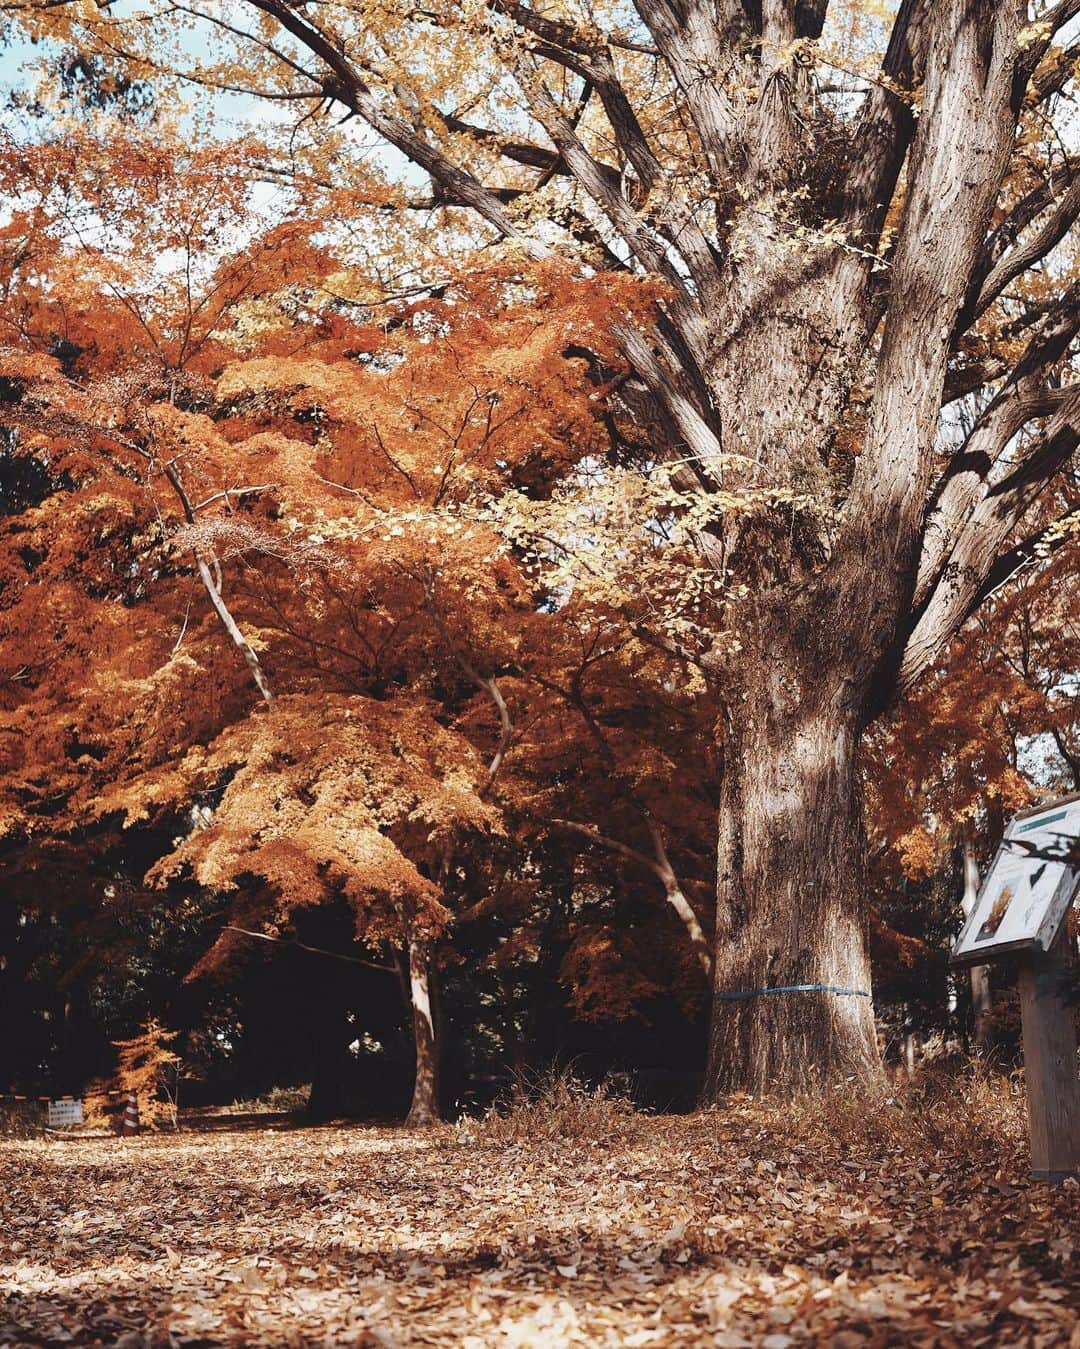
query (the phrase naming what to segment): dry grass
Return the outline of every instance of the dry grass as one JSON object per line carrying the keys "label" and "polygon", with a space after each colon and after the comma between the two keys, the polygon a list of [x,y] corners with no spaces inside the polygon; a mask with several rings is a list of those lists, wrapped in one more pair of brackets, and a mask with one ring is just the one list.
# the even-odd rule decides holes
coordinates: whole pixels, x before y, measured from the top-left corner
{"label": "dry grass", "polygon": [[498,1146],[513,1146],[538,1141],[591,1142],[602,1144],[625,1142],[640,1133],[645,1116],[634,1108],[632,1103],[609,1084],[591,1085],[584,1083],[571,1072],[553,1070],[530,1078],[520,1078],[507,1096],[478,1120],[464,1119],[455,1127],[462,1140]]}
{"label": "dry grass", "polygon": [[946,1151],[984,1161],[988,1154],[1014,1156],[1026,1147],[1026,1114],[1022,1082],[1016,1074],[1008,1077],[975,1066],[962,1072],[926,1068],[909,1081],[852,1086],[837,1086],[784,1103],[766,1103],[765,1108],[776,1112],[793,1137],[825,1139],[844,1148],[869,1148],[885,1153],[900,1150],[923,1155]]}
{"label": "dry grass", "polygon": [[44,1103],[24,1101],[0,1103],[0,1137],[17,1138],[32,1138],[41,1136],[46,1122],[46,1107]]}
{"label": "dry grass", "polygon": [[215,1113],[234,1115],[295,1113],[303,1111],[306,1107],[311,1093],[311,1083],[292,1086],[276,1086],[260,1097],[248,1099],[237,1099],[229,1105],[219,1108]]}
{"label": "dry grass", "polygon": [[[817,1143],[845,1151],[870,1149],[884,1156],[901,1151],[928,1156],[944,1151],[984,1163],[989,1156],[1016,1156],[1026,1148],[1026,1118],[1022,1079],[973,1066],[961,1072],[927,1067],[908,1081],[837,1085],[791,1099],[776,1097],[755,1102],[735,1096],[716,1109],[699,1112],[692,1120],[706,1121],[733,1109],[751,1108],[755,1117],[794,1142]],[[541,1140],[606,1144],[631,1142],[653,1129],[650,1116],[636,1109],[627,1097],[611,1084],[589,1085],[564,1069],[519,1080],[505,1098],[480,1118],[461,1120],[454,1128],[463,1141],[503,1147]]]}

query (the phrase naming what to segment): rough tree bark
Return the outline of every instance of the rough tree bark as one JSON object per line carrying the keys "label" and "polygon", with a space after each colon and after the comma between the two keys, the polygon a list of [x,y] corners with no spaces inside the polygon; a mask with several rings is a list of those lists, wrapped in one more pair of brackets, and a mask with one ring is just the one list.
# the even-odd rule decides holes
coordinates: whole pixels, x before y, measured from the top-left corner
{"label": "rough tree bark", "polygon": [[715,1101],[726,1091],[808,1087],[828,1077],[874,1074],[878,1061],[865,933],[863,874],[865,848],[858,757],[860,710],[845,689],[845,670],[839,659],[831,670],[806,647],[793,653],[781,643],[748,653],[742,672],[744,691],[728,715],[720,812],[715,997],[704,1098]]}
{"label": "rough tree bark", "polygon": [[[502,91],[515,80],[532,135],[453,117],[417,73],[413,88],[399,67],[386,79],[365,55],[363,5],[314,10],[278,0],[243,0],[260,27],[257,49],[222,20],[223,42],[239,42],[254,93],[273,53],[293,52],[274,72],[313,113],[334,100],[431,176],[430,208],[465,207],[534,260],[584,246],[590,266],[624,267],[661,278],[669,290],[656,326],[615,330],[641,395],[655,410],[656,433],[698,494],[758,486],[808,495],[821,509],[724,525],[702,543],[721,575],[747,578],[751,598],[717,626],[737,629],[741,650],[700,648],[726,698],[713,1036],[708,1089],[793,1087],[825,1075],[874,1072],[877,1056],[870,1000],[850,992],[756,993],[761,988],[810,983],[870,992],[862,909],[863,857],[858,742],[865,725],[929,667],[976,606],[1034,556],[1041,534],[1016,539],[1031,501],[1062,470],[1080,439],[1077,396],[1055,387],[1054,367],[1080,330],[1080,292],[1031,320],[1029,349],[1011,371],[1008,354],[958,359],[969,326],[1024,269],[1037,264],[1080,216],[1080,194],[1059,180],[1014,202],[1000,194],[1025,98],[1043,106],[1069,79],[1075,47],[1041,64],[1080,0],[1056,0],[1031,28],[1022,0],[900,0],[880,78],[830,108],[815,78],[813,43],[826,17],[827,0],[637,0],[633,35],[602,31],[614,8],[559,6],[556,17],[519,0],[489,0],[474,42],[480,62],[499,65]],[[977,437],[942,468],[934,444],[943,403],[1000,381],[1022,396],[982,420]],[[469,138],[539,184],[566,184],[571,206],[559,219],[513,209],[521,189],[486,185],[482,158],[460,148]],[[689,149],[671,151],[634,95],[654,78],[675,98]],[[857,457],[837,459],[834,439],[860,384],[867,434]],[[459,7],[432,3],[409,21],[455,29]],[[620,55],[630,47],[654,64],[644,85],[628,83]],[[586,88],[607,123],[594,137],[573,112]],[[892,205],[896,235],[882,234]],[[160,23],[175,21],[162,0]]]}
{"label": "rough tree bark", "polygon": [[[892,277],[893,301],[885,319],[867,438],[830,558],[814,575],[766,587],[745,635],[728,705],[720,834],[716,994],[706,1095],[711,1100],[726,1087],[794,1088],[836,1075],[867,1075],[878,1065],[864,928],[862,808],[858,758],[860,733],[889,692],[916,576],[934,439],[954,324],[1006,169],[1014,122],[1011,105],[1020,6],[968,3],[938,5],[930,21],[923,101]],[[778,379],[796,369],[796,357],[768,343],[757,364],[759,405],[782,406]],[[836,424],[829,394],[853,367],[842,359],[840,373],[820,375],[813,408],[803,407],[796,433]],[[831,314],[804,291],[804,326],[825,331]],[[794,994],[759,991],[802,984],[826,985]],[[789,447],[781,462],[795,463]]]}

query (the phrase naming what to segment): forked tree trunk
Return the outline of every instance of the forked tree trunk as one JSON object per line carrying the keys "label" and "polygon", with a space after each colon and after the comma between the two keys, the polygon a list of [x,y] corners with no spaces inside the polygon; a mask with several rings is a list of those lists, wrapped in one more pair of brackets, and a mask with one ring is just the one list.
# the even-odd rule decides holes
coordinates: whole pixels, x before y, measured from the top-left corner
{"label": "forked tree trunk", "polygon": [[771,660],[756,660],[743,681],[745,696],[733,709],[726,730],[720,824],[714,1009],[704,1099],[715,1102],[729,1091],[795,1090],[842,1076],[872,1077],[881,1069],[872,1007],[864,905],[864,835],[858,757],[859,723],[855,709],[843,704],[844,683],[835,677],[801,675],[778,654]]}
{"label": "forked tree trunk", "polygon": [[415,1050],[415,1074],[412,1101],[405,1123],[407,1127],[426,1127],[439,1121],[438,1088],[438,1060],[435,1023],[432,1009],[429,965],[427,948],[423,943],[410,938],[408,949],[409,979]]}

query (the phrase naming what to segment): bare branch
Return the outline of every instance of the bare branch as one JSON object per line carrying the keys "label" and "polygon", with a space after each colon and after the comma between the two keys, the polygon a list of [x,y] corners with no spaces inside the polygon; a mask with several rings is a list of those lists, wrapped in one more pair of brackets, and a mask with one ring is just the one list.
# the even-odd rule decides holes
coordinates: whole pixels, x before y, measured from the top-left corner
{"label": "bare branch", "polygon": [[973,509],[989,493],[992,473],[1012,441],[1026,423],[1034,418],[1050,415],[1068,402],[1075,390],[1047,388],[1046,371],[1062,359],[1080,328],[1080,282],[1075,282],[1054,306],[1048,321],[1031,341],[999,393],[981,416],[961,449],[952,459],[930,498],[932,505],[924,531],[913,602],[916,611],[923,604]]}
{"label": "bare branch", "polygon": [[287,5],[284,0],[245,0],[249,4],[271,16],[324,63],[334,78],[323,86],[327,94],[359,113],[372,128],[424,170],[455,199],[472,208],[504,237],[518,242],[530,257],[537,259],[549,257],[551,248],[527,234],[506,212],[498,197],[471,174],[454,163],[410,124],[385,110],[366,81],[334,43],[309,21]]}
{"label": "bare branch", "polygon": [[467,677],[492,700],[499,717],[501,730],[498,743],[488,767],[486,779],[478,793],[482,798],[492,789],[513,739],[515,727],[508,706],[495,677],[483,676],[453,639],[435,599],[433,584],[430,577],[424,575],[422,579],[425,595],[425,605],[449,652]]}
{"label": "bare branch", "polygon": [[1080,174],[1078,174],[1030,238],[1005,251],[982,282],[976,298],[969,311],[962,314],[959,326],[961,331],[976,321],[1018,276],[1045,258],[1068,233],[1080,215]]}
{"label": "bare branch", "polygon": [[712,974],[712,957],[707,938],[694,910],[687,898],[670,863],[659,827],[649,811],[641,809],[655,849],[652,856],[632,847],[588,824],[559,818],[552,818],[549,823],[575,832],[604,848],[637,863],[654,873],[664,886],[666,900],[680,919],[707,978]]}
{"label": "bare branch", "polygon": [[[229,637],[240,652],[261,696],[268,706],[272,706],[275,696],[258,656],[243,635],[222,595],[219,582],[211,570],[210,565],[197,548],[193,553],[199,575],[213,608]],[[177,469],[173,463],[167,461],[163,466],[163,471],[177,496],[186,519],[192,525],[196,523],[195,510],[191,503]],[[216,565],[216,559],[211,554],[211,559]]]}
{"label": "bare branch", "polygon": [[1032,533],[997,559],[972,601],[969,616],[1000,591],[1024,570],[1041,564],[1063,547],[1077,542],[1077,531],[1066,527],[1079,522],[1071,515],[1054,520],[1048,525]]}
{"label": "bare branch", "polygon": [[595,826],[579,822],[554,817],[549,820],[550,824],[576,832],[608,850],[634,861],[656,874],[659,878],[663,879],[661,868],[656,859],[602,832]]}
{"label": "bare branch", "polygon": [[268,942],[274,942],[315,954],[385,972],[397,974],[395,968],[319,947],[310,945],[297,940],[254,931],[227,923],[222,929]]}
{"label": "bare branch", "polygon": [[1070,459],[1080,441],[1080,384],[1067,389],[1043,434],[1008,475],[990,487],[970,513],[939,573],[939,578],[904,648],[897,689],[905,692],[942,653],[977,604],[1005,544],[1033,500]]}
{"label": "bare branch", "polygon": [[664,844],[662,832],[651,812],[644,808],[645,820],[653,842],[654,853],[665,888],[666,898],[682,922],[707,978],[712,975],[712,957],[710,947],[704,931],[692,906],[687,898],[671,864]]}

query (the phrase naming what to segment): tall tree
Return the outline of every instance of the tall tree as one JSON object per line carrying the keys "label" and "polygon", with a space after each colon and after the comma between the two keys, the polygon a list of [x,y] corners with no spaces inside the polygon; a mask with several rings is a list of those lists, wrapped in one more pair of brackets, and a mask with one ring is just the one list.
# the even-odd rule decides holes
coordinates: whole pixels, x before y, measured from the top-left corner
{"label": "tall tree", "polygon": [[[1021,0],[901,0],[879,68],[860,81],[833,81],[826,0],[653,0],[535,7],[517,0],[296,4],[281,0],[240,0],[232,8],[152,2],[136,23],[104,9],[27,0],[18,8],[38,34],[68,40],[145,78],[161,72],[296,108],[291,153],[266,169],[349,186],[352,118],[424,172],[431,190],[415,197],[404,174],[400,207],[445,215],[458,248],[496,236],[533,259],[654,277],[664,288],[652,321],[626,316],[612,328],[631,373],[622,397],[651,423],[652,466],[665,462],[718,588],[712,612],[688,644],[653,635],[708,667],[722,689],[724,777],[720,808],[714,1016],[708,1092],[876,1070],[865,926],[859,744],[865,726],[936,659],[982,598],[1028,558],[1038,539],[1023,527],[1031,502],[1068,462],[1079,437],[1076,387],[1057,377],[1080,325],[1080,290],[1064,280],[1036,300],[1023,277],[1046,264],[1080,212],[1080,197],[1069,154],[1042,154],[1056,96],[1072,82],[1077,50],[1053,44],[1080,9],[1076,0],[1057,0],[1032,17]],[[943,405],[982,390],[980,413],[969,435],[944,454],[938,434]],[[217,40],[207,61],[190,58],[189,23]],[[827,990],[773,997],[760,991],[804,985]]]}

